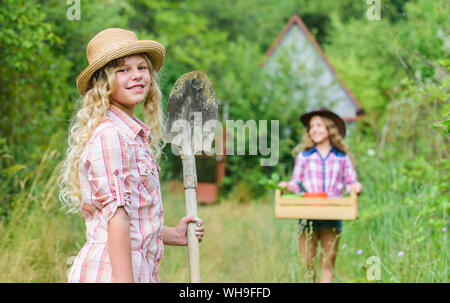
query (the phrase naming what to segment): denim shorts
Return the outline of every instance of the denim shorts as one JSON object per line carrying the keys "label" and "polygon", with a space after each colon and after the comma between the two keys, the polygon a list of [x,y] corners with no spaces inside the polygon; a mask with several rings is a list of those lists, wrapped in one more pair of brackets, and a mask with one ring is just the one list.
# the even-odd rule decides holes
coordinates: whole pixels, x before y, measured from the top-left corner
{"label": "denim shorts", "polygon": [[343,232],[342,231],[343,221],[341,220],[309,220],[301,219],[299,220],[298,229],[299,233],[311,233],[311,228],[312,226],[312,231],[317,231],[321,229],[333,229],[339,233]]}

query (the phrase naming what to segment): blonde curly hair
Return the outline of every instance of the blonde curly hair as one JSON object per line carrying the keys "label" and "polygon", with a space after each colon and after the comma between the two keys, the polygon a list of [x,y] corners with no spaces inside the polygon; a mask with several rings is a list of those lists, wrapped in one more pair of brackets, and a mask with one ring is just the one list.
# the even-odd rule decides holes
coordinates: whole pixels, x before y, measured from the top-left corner
{"label": "blonde curly hair", "polygon": [[[323,120],[328,132],[331,145],[340,151],[346,154],[350,157],[352,157],[350,150],[348,146],[345,142],[343,138],[340,134],[336,125],[332,120],[328,118],[323,116],[318,116]],[[308,150],[312,148],[316,145],[312,139],[309,134],[310,126],[309,124],[304,131],[300,143],[293,148],[292,155],[295,157],[301,152]],[[312,120],[314,116],[310,118],[310,122]]]}
{"label": "blonde curly hair", "polygon": [[[78,170],[80,157],[94,130],[99,124],[105,115],[110,105],[110,97],[115,88],[115,73],[125,62],[128,56],[113,60],[95,72],[90,81],[90,88],[83,97],[78,100],[76,115],[72,118],[69,129],[68,148],[66,154],[67,156],[63,163],[60,176],[58,180],[58,184],[61,190],[59,196],[61,201],[69,208],[69,212],[78,212],[81,207],[81,191]],[[148,65],[151,78],[151,87],[148,95],[143,104],[145,123],[150,129],[150,146],[156,158],[160,157],[164,143],[162,139],[163,129],[163,118],[162,107],[160,103],[161,97],[161,92],[157,83],[158,79],[151,62],[147,55],[143,53],[142,54]]]}

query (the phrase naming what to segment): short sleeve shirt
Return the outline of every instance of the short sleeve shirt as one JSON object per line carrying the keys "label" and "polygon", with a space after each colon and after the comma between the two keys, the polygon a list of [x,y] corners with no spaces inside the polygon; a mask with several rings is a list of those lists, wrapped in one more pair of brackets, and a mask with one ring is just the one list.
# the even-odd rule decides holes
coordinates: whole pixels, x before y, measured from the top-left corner
{"label": "short sleeve shirt", "polygon": [[82,197],[81,211],[86,223],[86,242],[75,259],[69,275],[69,282],[114,282],[107,244],[108,234],[108,224],[118,207],[123,207],[129,217],[133,273],[135,282],[160,282],[158,265],[163,252],[162,232],[163,224],[163,211],[159,179],[160,168],[155,159],[148,142],[149,128],[135,116],[131,117],[115,106],[111,105],[102,121],[94,130],[82,153],[79,164],[79,174]]}
{"label": "short sleeve shirt", "polygon": [[322,157],[316,147],[300,153],[297,155],[291,180],[289,183],[297,187],[296,193],[302,192],[298,184],[300,181],[308,192],[326,192],[329,197],[341,197],[344,186],[348,186],[357,181],[357,175],[351,160],[346,154],[341,152],[333,146],[326,157]]}

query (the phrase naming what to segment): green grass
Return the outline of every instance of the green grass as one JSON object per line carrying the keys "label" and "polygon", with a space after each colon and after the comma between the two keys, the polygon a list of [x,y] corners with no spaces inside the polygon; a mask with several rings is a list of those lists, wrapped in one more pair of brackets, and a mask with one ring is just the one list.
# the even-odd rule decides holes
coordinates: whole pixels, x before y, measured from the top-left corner
{"label": "green grass", "polygon": [[[359,162],[360,179],[364,186],[363,193],[359,198],[359,220],[345,221],[335,268],[337,282],[449,282],[448,232],[442,230],[448,223],[449,200],[442,194],[436,181],[417,183],[415,179],[401,170],[405,163],[387,161],[383,158],[370,158],[362,156]],[[199,215],[205,222],[206,234],[200,246],[202,282],[312,282],[298,253],[297,220],[276,219],[274,215],[273,194],[269,194],[261,200],[244,203],[236,202],[230,197],[212,205],[199,205]],[[0,282],[64,282],[72,260],[84,243],[84,222],[81,216],[66,214],[57,198],[56,171],[52,153],[47,153],[35,172],[35,178],[20,194],[15,196],[10,213],[0,224]],[[160,269],[162,282],[188,282],[187,248],[166,246]],[[182,192],[171,190],[168,184],[163,184],[163,200],[166,226],[175,226],[184,213],[184,196]],[[370,256],[380,257],[380,281],[368,281],[366,271],[371,265],[366,262]],[[432,176],[428,176],[428,180],[438,180]]]}
{"label": "green grass", "polygon": [[[275,219],[272,198],[265,201],[242,204],[231,201],[224,201],[215,205],[199,207],[199,215],[205,222],[207,232],[201,247],[202,282],[312,282],[298,253],[297,224],[296,220]],[[353,221],[345,221],[343,233],[341,234],[338,255],[336,263],[336,282],[448,282],[448,268],[447,233],[440,230],[418,230],[414,216],[407,216],[401,207],[387,214],[371,213],[367,197],[361,196],[360,201],[360,219]],[[188,281],[187,249],[166,246],[161,272],[162,281]],[[183,197],[172,199],[171,208],[167,204],[165,213],[169,224],[175,224],[178,217],[183,214]],[[367,263],[370,256],[378,256],[380,261],[380,280],[371,281],[367,279],[366,270],[372,265]],[[426,239],[422,240],[417,235],[425,235]],[[383,200],[379,202],[374,201],[378,206],[382,204]],[[403,256],[397,256],[403,251]]]}

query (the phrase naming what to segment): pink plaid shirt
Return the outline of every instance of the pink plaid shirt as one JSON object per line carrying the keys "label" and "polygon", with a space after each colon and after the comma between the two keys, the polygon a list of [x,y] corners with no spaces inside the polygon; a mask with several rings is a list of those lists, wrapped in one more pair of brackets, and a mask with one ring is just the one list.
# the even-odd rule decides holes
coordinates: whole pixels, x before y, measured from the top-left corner
{"label": "pink plaid shirt", "polygon": [[111,105],[102,121],[94,131],[81,156],[79,164],[79,173],[82,196],[82,205],[81,209],[86,225],[86,243],[75,259],[69,275],[69,282],[114,282],[107,244],[108,234],[108,223],[119,206],[123,206],[129,217],[133,273],[135,282],[160,282],[159,277],[158,263],[163,253],[162,230],[163,226],[163,212],[159,179],[159,167],[148,144],[149,128],[136,117],[132,118],[115,106]]}
{"label": "pink plaid shirt", "polygon": [[341,197],[345,185],[349,190],[348,186],[357,181],[357,175],[350,158],[345,154],[332,147],[327,156],[323,159],[315,146],[312,149],[299,153],[295,160],[295,164],[291,180],[289,183],[296,186],[296,193],[302,192],[298,183],[300,180],[308,192],[326,192],[329,197]]}

